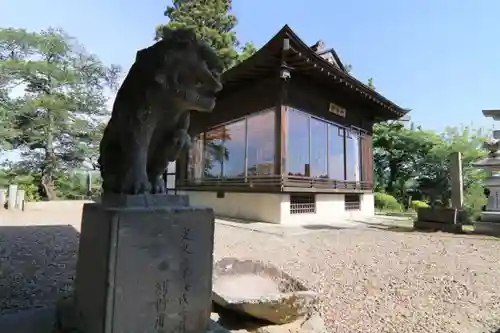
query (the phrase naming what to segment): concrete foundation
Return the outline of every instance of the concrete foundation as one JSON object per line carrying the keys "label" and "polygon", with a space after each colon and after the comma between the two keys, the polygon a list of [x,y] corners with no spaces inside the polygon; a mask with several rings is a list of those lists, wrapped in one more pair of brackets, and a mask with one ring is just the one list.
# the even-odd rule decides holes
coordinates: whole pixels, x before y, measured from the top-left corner
{"label": "concrete foundation", "polygon": [[348,218],[360,218],[374,216],[375,212],[374,207],[374,197],[373,193],[364,193],[360,194],[361,197],[360,210],[346,210],[344,200],[345,195],[341,193],[327,194],[316,194],[316,209],[315,213],[290,214],[290,195],[287,193],[255,193],[225,192],[223,197],[212,191],[178,191],[181,193],[189,196],[191,202],[195,204],[202,204],[213,208],[216,214],[220,216],[227,217],[280,224],[309,224],[324,223],[333,224],[338,221]]}
{"label": "concrete foundation", "polygon": [[484,211],[481,217],[481,221],[474,223],[474,231],[479,234],[491,235],[496,236],[500,236],[500,212],[496,211]]}
{"label": "concrete foundation", "polygon": [[213,209],[190,206],[186,197],[159,195],[149,196],[104,197],[101,203],[88,203],[84,205],[75,289],[76,328],[84,333],[161,332],[205,332],[208,326],[211,308],[214,218]]}

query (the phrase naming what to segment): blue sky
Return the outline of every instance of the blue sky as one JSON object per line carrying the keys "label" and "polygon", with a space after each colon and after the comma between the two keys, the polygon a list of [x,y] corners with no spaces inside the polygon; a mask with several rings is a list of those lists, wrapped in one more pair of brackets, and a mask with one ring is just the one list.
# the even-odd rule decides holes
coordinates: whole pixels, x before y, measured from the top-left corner
{"label": "blue sky", "polygon": [[[301,1],[297,0],[235,0],[234,10],[239,22],[236,31],[241,42],[253,41],[259,48],[285,24],[289,24],[298,35],[310,45],[320,39],[336,49],[344,63],[352,64],[354,76],[365,82],[372,76],[377,90],[401,106],[412,108],[411,119],[427,128],[439,130],[448,125],[470,125],[491,127],[493,123],[482,118],[481,110],[485,108],[500,108],[500,46],[498,42],[500,1],[490,0],[473,1],[431,0],[406,1],[388,0],[356,0],[342,1],[320,0]],[[0,20],[2,26],[21,27],[33,30],[39,30],[50,26],[63,28],[85,45],[90,52],[98,54],[106,63],[117,63],[128,69],[134,58],[136,49],[151,45],[155,26],[166,21],[163,12],[168,2],[127,0],[48,1],[30,0],[3,0],[0,4]]]}

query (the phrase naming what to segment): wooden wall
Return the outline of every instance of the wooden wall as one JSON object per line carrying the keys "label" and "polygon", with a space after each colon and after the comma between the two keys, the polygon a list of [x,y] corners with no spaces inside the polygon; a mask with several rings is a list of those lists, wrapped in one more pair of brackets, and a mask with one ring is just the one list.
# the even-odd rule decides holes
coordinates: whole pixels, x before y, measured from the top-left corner
{"label": "wooden wall", "polygon": [[[373,123],[373,114],[361,100],[354,101],[352,95],[339,89],[335,90],[314,81],[308,77],[303,76],[298,73],[294,73],[291,80],[286,85],[286,92],[284,98],[284,104],[291,106],[303,111],[345,126],[351,125],[356,127],[361,128],[371,134]],[[346,117],[344,118],[336,115],[329,112],[329,103],[333,103],[346,109]]]}
{"label": "wooden wall", "polygon": [[219,96],[218,96],[215,109],[210,113],[202,113],[192,112],[191,117],[191,126],[190,131],[191,135],[197,134],[205,131],[211,127],[219,125],[271,107],[276,106],[276,100],[280,87],[278,82],[274,76],[252,81],[247,84],[243,85],[236,90],[223,90]]}

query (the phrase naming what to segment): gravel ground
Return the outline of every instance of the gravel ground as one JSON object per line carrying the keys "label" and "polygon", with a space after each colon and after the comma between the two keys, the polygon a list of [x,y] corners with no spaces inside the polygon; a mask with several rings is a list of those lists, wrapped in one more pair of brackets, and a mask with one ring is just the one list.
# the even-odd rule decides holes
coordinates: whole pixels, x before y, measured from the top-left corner
{"label": "gravel ground", "polygon": [[[500,327],[500,241],[482,237],[385,231],[370,229],[327,230],[300,235],[280,237],[219,224],[216,229],[215,257],[220,258],[227,256],[256,259],[275,264],[322,294],[320,310],[331,332],[493,332]],[[0,227],[0,314],[19,309],[46,305],[54,302],[58,292],[69,290],[74,273],[77,249],[78,235],[73,226],[60,226]]]}
{"label": "gravel ground", "polygon": [[216,257],[230,256],[257,259],[275,264],[303,281],[312,288],[320,292],[323,297],[320,310],[331,332],[491,332],[500,328],[500,241],[474,236],[455,236],[443,234],[429,234],[362,229],[327,231],[285,238],[256,233],[249,234],[247,230],[228,227],[217,228]]}

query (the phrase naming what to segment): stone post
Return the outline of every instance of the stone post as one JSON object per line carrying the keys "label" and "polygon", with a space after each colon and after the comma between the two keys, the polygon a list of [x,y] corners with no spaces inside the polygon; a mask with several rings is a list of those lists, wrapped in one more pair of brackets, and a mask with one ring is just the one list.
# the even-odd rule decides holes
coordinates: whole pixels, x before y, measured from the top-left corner
{"label": "stone post", "polygon": [[188,196],[164,195],[104,195],[101,203],[84,204],[75,285],[76,327],[83,333],[115,333],[130,332],[153,333],[164,332],[203,333],[207,330],[211,309],[214,220],[213,209],[189,206]]}
{"label": "stone post", "polygon": [[451,191],[451,199],[452,207],[458,209],[462,209],[463,205],[463,186],[462,163],[462,158],[460,152],[455,152],[450,155],[450,163]]}
{"label": "stone post", "polygon": [[5,208],[5,204],[7,200],[7,190],[5,189],[0,189],[0,209],[4,209]]}
{"label": "stone post", "polygon": [[17,193],[18,186],[13,184],[11,185],[9,185],[8,192],[8,209],[11,210],[15,209],[15,208]]}
{"label": "stone post", "polygon": [[16,197],[15,208],[20,210],[24,210],[25,192],[25,190],[23,190],[19,189],[18,191],[17,189]]}

